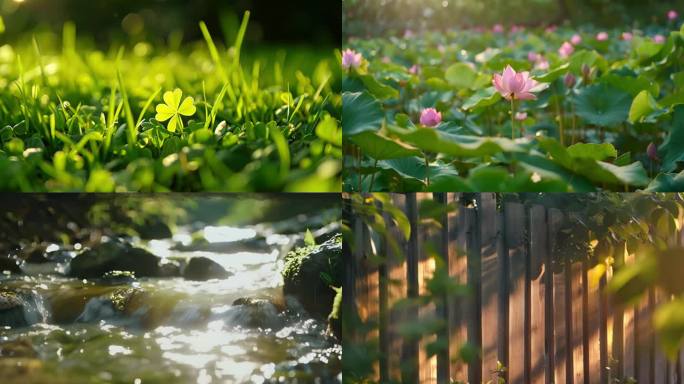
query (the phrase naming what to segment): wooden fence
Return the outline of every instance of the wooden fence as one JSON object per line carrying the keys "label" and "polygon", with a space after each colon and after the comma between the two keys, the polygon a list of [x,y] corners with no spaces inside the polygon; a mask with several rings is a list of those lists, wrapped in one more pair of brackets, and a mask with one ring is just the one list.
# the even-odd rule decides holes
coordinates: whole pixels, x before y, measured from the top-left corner
{"label": "wooden fence", "polygon": [[[682,352],[676,362],[668,361],[661,352],[651,326],[652,309],[667,296],[653,289],[634,307],[620,308],[609,301],[604,289],[615,269],[633,261],[636,256],[619,247],[614,253],[614,266],[598,272],[585,262],[572,262],[552,256],[558,233],[564,220],[568,220],[560,210],[505,201],[498,209],[496,196],[490,193],[476,194],[473,203],[464,204],[458,193],[391,194],[394,204],[406,213],[413,229],[409,240],[401,242],[403,257],[395,257],[382,236],[372,232],[356,217],[349,218],[355,244],[353,254],[348,254],[346,274],[348,290],[347,305],[355,305],[362,320],[378,322],[379,328],[365,337],[376,339],[381,357],[374,367],[379,382],[432,383],[466,382],[471,383],[496,382],[498,360],[507,368],[503,375],[507,383],[628,383],[622,379],[633,377],[639,383],[681,383],[684,375]],[[470,295],[453,295],[419,309],[395,309],[393,304],[402,298],[415,297],[425,292],[425,283],[433,274],[435,265],[427,244],[433,244],[439,254],[444,255],[444,266],[452,276],[473,289]],[[435,318],[445,319],[449,327],[440,334],[413,341],[401,337],[397,329],[401,323],[411,319]],[[452,212],[443,214],[437,226],[418,219],[419,204],[426,199],[435,199],[441,204],[461,204]],[[449,341],[449,350],[427,357],[425,346],[437,338]],[[467,363],[459,358],[459,347],[467,343],[478,346],[479,356]],[[372,253],[388,256],[386,262],[380,265],[370,262]],[[398,236],[398,229],[390,225],[388,229],[389,236]],[[359,341],[351,329],[345,337]],[[672,239],[673,244],[682,244],[682,239]]]}

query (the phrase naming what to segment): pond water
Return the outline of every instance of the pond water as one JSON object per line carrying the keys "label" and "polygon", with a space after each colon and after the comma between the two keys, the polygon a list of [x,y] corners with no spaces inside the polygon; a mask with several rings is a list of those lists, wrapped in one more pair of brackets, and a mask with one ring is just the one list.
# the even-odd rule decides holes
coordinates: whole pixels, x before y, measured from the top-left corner
{"label": "pond water", "polygon": [[[178,260],[199,256],[211,258],[233,274],[227,278],[198,282],[179,278],[142,278],[123,284],[111,285],[100,282],[69,278],[54,272],[64,271],[66,264],[55,263],[24,265],[26,276],[0,276],[0,288],[21,293],[26,303],[23,313],[32,326],[20,328],[0,327],[0,342],[29,340],[39,356],[23,361],[8,359],[0,367],[0,383],[22,383],[49,378],[50,382],[65,383],[200,383],[341,382],[341,345],[326,332],[326,321],[310,317],[293,298],[282,296],[282,256],[302,236],[276,234],[262,228],[244,229],[225,227],[206,227],[203,231],[184,227],[171,239],[145,242],[133,239],[134,245],[145,248],[160,257]],[[123,289],[139,292],[129,300],[124,311],[111,311],[110,295]],[[259,306],[232,305],[241,298],[264,299]],[[197,232],[204,236],[197,242]]]}

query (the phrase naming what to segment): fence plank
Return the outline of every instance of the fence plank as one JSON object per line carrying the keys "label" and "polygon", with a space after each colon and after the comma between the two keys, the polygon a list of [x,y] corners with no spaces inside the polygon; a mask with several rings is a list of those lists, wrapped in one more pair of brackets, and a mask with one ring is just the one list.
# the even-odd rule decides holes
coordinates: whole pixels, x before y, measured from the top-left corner
{"label": "fence plank", "polygon": [[[444,264],[443,266],[448,272],[449,268],[449,213],[446,208],[448,205],[448,197],[446,193],[435,194],[435,199],[444,207],[444,211],[440,215],[439,247],[438,254]],[[437,382],[440,384],[449,384],[450,380],[450,364],[449,360],[450,352],[450,346],[447,342],[446,349],[439,352],[437,359]],[[448,297],[446,292],[437,306],[437,315],[444,319],[446,324],[450,324],[449,312],[447,308],[448,302]],[[448,340],[449,336],[449,328],[445,327],[436,337],[441,340]]]}
{"label": "fence plank", "polygon": [[[403,345],[403,341],[399,333],[399,327],[405,320],[403,310],[395,308],[395,304],[400,300],[405,298],[407,293],[407,285],[406,281],[407,271],[404,253],[397,253],[393,250],[389,248],[387,265],[388,271],[388,304],[389,310],[388,317],[388,342],[390,351],[388,357],[388,364],[389,376],[391,380],[396,381],[401,380],[401,376],[402,358],[401,353],[396,353],[396,351],[402,351]],[[390,236],[393,236],[398,242],[399,252],[407,248],[407,242],[402,240],[400,233],[400,229],[395,225],[390,225]],[[393,194],[392,197],[393,204],[399,209],[406,212],[406,197],[402,194]]]}
{"label": "fence plank", "polygon": [[[418,210],[415,192],[406,196],[406,209],[407,217],[411,225],[411,232],[409,240],[407,244],[406,255],[407,273],[406,277],[407,285],[407,296],[415,299],[418,295],[418,265],[419,249],[417,229],[418,217]],[[407,382],[419,382],[419,365],[418,342],[414,340],[405,340],[402,359],[404,362],[404,368],[402,374],[402,381]],[[411,306],[406,308],[405,319],[410,320],[417,319],[419,315],[415,307]]]}
{"label": "fence plank", "polygon": [[500,287],[499,272],[500,267],[497,253],[498,243],[496,200],[495,194],[487,193],[481,195],[481,201],[479,206],[481,229],[482,288],[481,292],[482,302],[482,365],[483,381],[491,380],[495,381],[496,377],[494,372],[497,366],[498,356],[497,346],[499,342],[497,333],[498,327],[498,303]]}
{"label": "fence plank", "polygon": [[572,331],[570,345],[572,349],[572,356],[573,360],[572,364],[573,380],[574,383],[584,383],[584,335],[583,330],[585,309],[584,305],[583,268],[583,264],[579,262],[571,263],[570,270],[570,300],[571,315],[570,320]]}
{"label": "fence plank", "polygon": [[[434,268],[434,260],[432,256],[434,249],[435,240],[432,222],[420,216],[420,206],[424,202],[432,199],[432,193],[418,193],[417,200],[419,209],[418,224],[416,227],[418,232],[419,254],[418,271],[419,291],[419,295],[423,295],[427,294],[426,284],[433,274]],[[419,345],[419,361],[420,373],[419,375],[421,383],[432,384],[436,383],[436,356],[427,356],[427,345],[435,340],[435,334],[421,338]],[[431,319],[435,317],[436,307],[434,301],[421,307],[419,311],[419,319]]]}
{"label": "fence plank", "polygon": [[509,383],[514,384],[524,383],[524,358],[520,355],[524,350],[525,331],[524,327],[525,311],[525,251],[525,212],[522,204],[515,202],[505,202],[505,215],[506,243],[509,261],[509,354],[510,358],[508,363]]}
{"label": "fence plank", "polygon": [[[481,249],[479,221],[478,220],[478,212],[476,208],[465,208],[465,212],[467,219],[467,233],[466,238],[467,244],[467,281],[472,290],[468,298],[468,304],[466,307],[468,323],[467,334],[468,343],[474,346],[478,346],[482,345],[481,310],[481,257],[480,253]],[[469,382],[477,383],[482,381],[482,366],[481,359],[478,355],[469,364],[468,374]]]}
{"label": "fence plank", "polygon": [[[556,209],[551,209],[549,212],[549,226],[550,230],[549,241],[549,255],[546,260],[554,262],[550,268],[547,266],[551,274],[553,295],[552,307],[553,315],[553,342],[555,347],[554,352],[554,377],[555,383],[572,383],[571,376],[567,367],[569,352],[567,345],[566,306],[566,292],[565,263],[561,255],[555,254],[557,239],[557,234],[564,217],[562,213]],[[568,375],[570,375],[570,380],[568,380]]]}
{"label": "fence plank", "polygon": [[548,249],[547,242],[547,229],[545,208],[541,206],[535,206],[530,209],[530,232],[529,236],[530,246],[530,263],[529,267],[530,287],[530,308],[528,312],[530,316],[529,326],[530,338],[530,349],[529,382],[533,384],[544,384],[546,380],[546,367],[548,363],[545,347],[545,293],[546,285],[544,281],[543,266]]}
{"label": "fence plank", "polygon": [[587,305],[585,314],[586,320],[586,328],[584,329],[585,351],[584,359],[585,379],[585,383],[604,383],[601,379],[600,375],[601,367],[601,338],[602,317],[601,312],[605,309],[601,306],[600,277],[594,274],[596,273],[589,274],[588,269],[592,267],[590,263],[585,263],[585,267],[584,276],[587,278],[583,282],[584,291],[583,294]]}
{"label": "fence plank", "polygon": [[[450,215],[450,227],[449,260],[450,275],[460,283],[465,284],[467,276],[466,237],[466,217],[464,207],[458,204],[458,210]],[[458,358],[458,348],[467,342],[467,334],[466,317],[463,310],[467,303],[465,297],[456,295],[449,301],[449,313],[451,321],[450,328],[450,342],[453,347],[451,371],[452,378],[463,381],[467,381],[468,369],[467,365],[462,360]],[[454,201],[460,199],[460,195],[454,195]]]}

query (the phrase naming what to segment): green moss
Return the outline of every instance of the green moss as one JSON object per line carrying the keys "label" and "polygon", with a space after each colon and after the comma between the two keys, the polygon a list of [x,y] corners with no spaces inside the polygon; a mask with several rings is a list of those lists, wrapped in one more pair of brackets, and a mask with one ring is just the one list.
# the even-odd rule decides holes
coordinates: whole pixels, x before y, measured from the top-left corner
{"label": "green moss", "polygon": [[122,288],[116,290],[110,294],[110,299],[117,310],[123,312],[125,311],[128,304],[135,295],[142,293],[142,290],[138,288]]}

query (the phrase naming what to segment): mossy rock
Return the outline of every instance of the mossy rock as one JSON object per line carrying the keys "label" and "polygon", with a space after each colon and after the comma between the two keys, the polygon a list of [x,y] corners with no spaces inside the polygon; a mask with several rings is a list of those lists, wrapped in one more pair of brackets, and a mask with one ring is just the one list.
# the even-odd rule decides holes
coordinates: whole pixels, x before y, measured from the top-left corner
{"label": "mossy rock", "polygon": [[24,327],[29,325],[24,312],[24,306],[26,305],[23,299],[16,293],[8,291],[0,291],[0,326],[5,326],[15,328]]}
{"label": "mossy rock", "polygon": [[130,246],[129,244],[117,242],[106,242],[83,252],[78,255],[71,261],[69,275],[73,277],[82,278],[99,278],[111,271],[126,271],[133,272],[138,277],[153,277],[159,275],[159,266],[160,258],[143,249]]}
{"label": "mossy rock", "polygon": [[137,232],[141,239],[146,240],[171,238],[173,235],[171,230],[167,224],[159,217],[152,217],[146,219],[144,223],[135,227],[135,231]]}
{"label": "mossy rock", "polygon": [[19,261],[13,258],[4,257],[0,257],[0,273],[7,271],[13,274],[19,274],[23,273]]}
{"label": "mossy rock", "polygon": [[33,358],[38,357],[38,355],[30,341],[26,339],[18,339],[0,343],[0,357],[3,358],[9,357],[24,358]]}
{"label": "mossy rock", "polygon": [[224,269],[221,265],[206,257],[193,257],[187,264],[183,271],[183,277],[188,280],[200,281],[204,281],[212,279],[225,279],[233,274]]}
{"label": "mossy rock", "polygon": [[283,271],[284,285],[284,294],[296,297],[302,304],[305,309],[313,315],[323,319],[327,318],[331,312],[336,293],[330,286],[341,286],[342,280],[342,238],[339,234],[322,244],[303,247],[297,249],[287,254]]}

